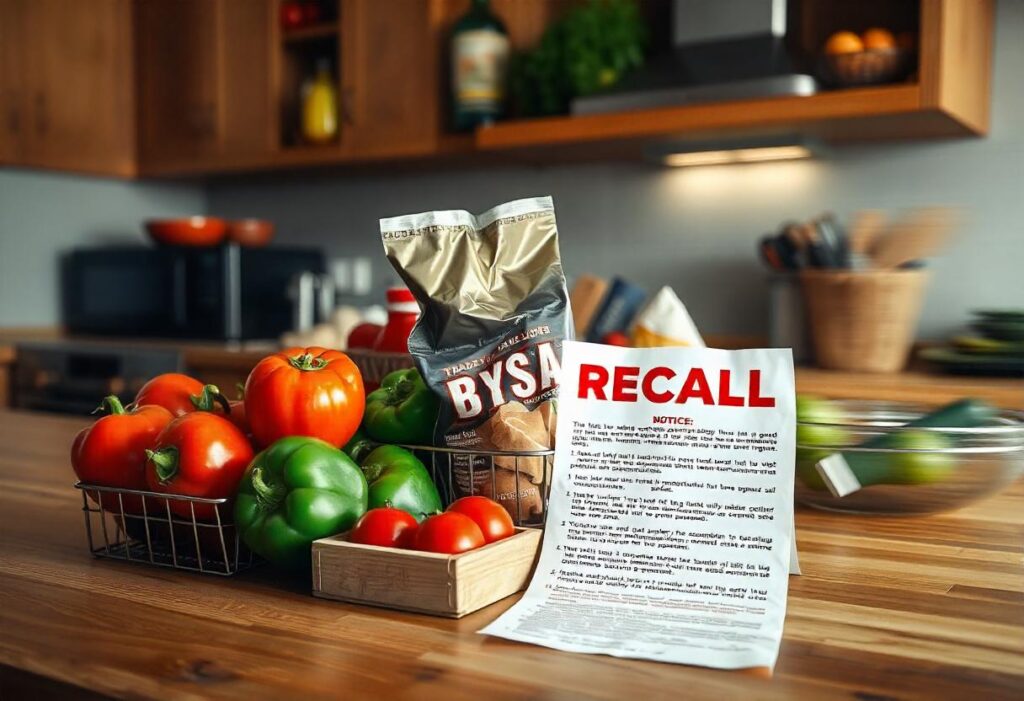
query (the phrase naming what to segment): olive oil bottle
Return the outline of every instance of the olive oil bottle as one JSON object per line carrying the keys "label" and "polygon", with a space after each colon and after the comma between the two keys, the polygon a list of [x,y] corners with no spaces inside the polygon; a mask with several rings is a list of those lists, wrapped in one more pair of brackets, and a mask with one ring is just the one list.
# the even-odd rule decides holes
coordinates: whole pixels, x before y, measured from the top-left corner
{"label": "olive oil bottle", "polygon": [[509,51],[508,34],[503,24],[492,12],[489,0],[472,0],[471,9],[454,25],[451,47],[452,75],[452,121],[455,131],[468,131],[479,125],[493,122],[503,116],[505,107],[507,70]]}

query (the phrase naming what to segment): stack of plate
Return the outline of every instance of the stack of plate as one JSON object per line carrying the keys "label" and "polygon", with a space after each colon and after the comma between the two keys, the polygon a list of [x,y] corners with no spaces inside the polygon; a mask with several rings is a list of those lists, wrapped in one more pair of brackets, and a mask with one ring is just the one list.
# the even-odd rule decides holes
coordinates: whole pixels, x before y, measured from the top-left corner
{"label": "stack of plate", "polygon": [[982,310],[973,313],[975,318],[970,327],[978,333],[952,337],[948,345],[923,349],[919,354],[920,357],[951,373],[1024,376],[1024,310]]}

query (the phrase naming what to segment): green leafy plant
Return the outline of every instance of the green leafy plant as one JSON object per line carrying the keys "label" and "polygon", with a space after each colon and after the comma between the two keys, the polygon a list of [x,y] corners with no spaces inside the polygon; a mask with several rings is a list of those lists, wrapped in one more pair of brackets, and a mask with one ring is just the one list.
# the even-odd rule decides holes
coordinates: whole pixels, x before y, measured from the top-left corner
{"label": "green leafy plant", "polygon": [[566,15],[546,30],[537,47],[513,58],[510,77],[511,91],[516,110],[523,115],[538,116],[565,113],[572,97],[588,95],[614,85],[626,72],[643,64],[648,34],[636,0],[590,0],[569,10]]}

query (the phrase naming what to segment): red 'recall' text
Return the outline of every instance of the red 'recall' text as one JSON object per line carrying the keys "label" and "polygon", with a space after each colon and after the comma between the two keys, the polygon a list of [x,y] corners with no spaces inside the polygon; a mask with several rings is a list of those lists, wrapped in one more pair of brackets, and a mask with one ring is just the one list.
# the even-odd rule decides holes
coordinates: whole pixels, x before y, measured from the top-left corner
{"label": "red 'recall' text", "polygon": [[600,401],[637,402],[641,396],[651,403],[662,404],[668,403],[685,404],[691,401],[709,405],[740,407],[773,407],[777,404],[774,397],[762,395],[761,371],[757,369],[749,370],[744,387],[733,386],[733,371],[726,369],[718,370],[714,391],[704,368],[691,367],[680,383],[682,375],[671,368],[663,366],[654,367],[642,374],[638,366],[616,366],[612,368],[594,364],[581,364],[578,385],[578,397],[582,399],[592,398]]}

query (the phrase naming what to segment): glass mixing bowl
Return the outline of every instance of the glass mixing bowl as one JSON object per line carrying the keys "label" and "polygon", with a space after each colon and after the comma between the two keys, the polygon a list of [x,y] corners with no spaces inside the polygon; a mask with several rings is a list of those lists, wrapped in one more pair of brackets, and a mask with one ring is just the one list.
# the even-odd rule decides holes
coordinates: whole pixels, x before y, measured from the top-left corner
{"label": "glass mixing bowl", "polygon": [[[797,502],[817,508],[858,513],[914,514],[937,512],[959,507],[999,491],[1024,473],[1024,412],[1001,410],[989,425],[974,428],[914,427],[905,425],[926,414],[928,409],[918,406],[888,402],[832,401],[832,405],[841,410],[844,423],[798,422],[795,489]],[[841,453],[855,471],[866,477],[860,489],[842,497],[835,497],[830,493],[815,466],[820,459],[837,452]],[[886,442],[895,447],[863,448],[865,442],[883,435],[890,436]]]}

